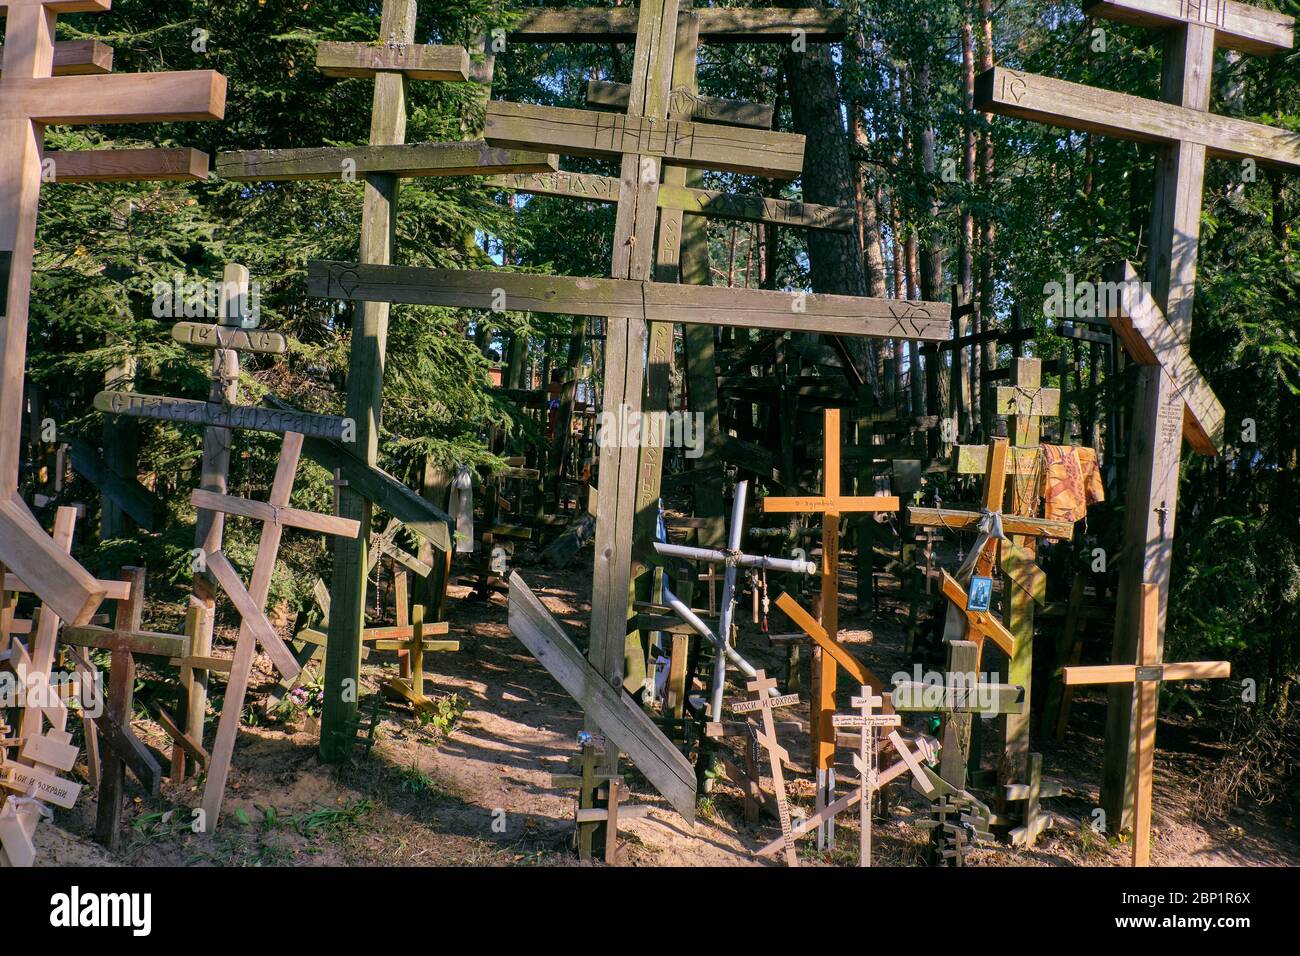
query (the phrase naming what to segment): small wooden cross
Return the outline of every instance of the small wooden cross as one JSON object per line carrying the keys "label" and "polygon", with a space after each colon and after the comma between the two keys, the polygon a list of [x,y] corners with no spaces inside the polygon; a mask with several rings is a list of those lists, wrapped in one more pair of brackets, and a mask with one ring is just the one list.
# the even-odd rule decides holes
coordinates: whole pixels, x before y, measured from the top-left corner
{"label": "small wooden cross", "polygon": [[448,634],[448,622],[424,622],[424,606],[416,604],[411,609],[411,624],[407,626],[367,629],[364,633],[364,640],[373,641],[374,650],[404,651],[408,654],[410,678],[395,677],[382,686],[388,695],[407,700],[417,711],[430,709],[435,703],[424,695],[424,654],[428,652],[457,651],[461,648],[458,640],[432,640],[425,634]]}
{"label": "small wooden cross", "polygon": [[1136,773],[1132,801],[1134,819],[1132,865],[1138,867],[1149,866],[1155,736],[1159,686],[1163,680],[1222,679],[1231,675],[1231,663],[1226,661],[1208,661],[1167,664],[1160,661],[1159,640],[1159,584],[1143,583],[1143,613],[1138,662],[1134,665],[1071,666],[1063,669],[1065,685],[1133,683],[1136,690]]}
{"label": "small wooden cross", "polygon": [[334,468],[333,479],[327,479],[327,483],[333,490],[333,514],[336,516],[340,515],[341,503],[341,489],[350,485],[347,480],[342,478],[342,468]]}
{"label": "small wooden cross", "polygon": [[794,706],[799,702],[797,694],[774,698],[769,693],[777,687],[777,681],[766,676],[764,671],[760,669],[745,687],[756,696],[752,700],[733,704],[731,709],[736,715],[757,711],[761,711],[762,729],[756,733],[757,742],[767,751],[771,769],[786,861],[788,866],[797,867],[798,863],[783,773],[783,763],[789,763],[789,754],[777,741],[773,708],[777,706]]}
{"label": "small wooden cross", "polygon": [[1027,783],[1011,783],[1005,785],[1005,798],[1007,802],[1024,801],[1024,808],[1021,825],[1010,830],[1009,835],[1012,845],[1032,847],[1041,833],[1053,825],[1054,819],[1050,813],[1041,812],[1040,799],[1060,796],[1063,790],[1060,781],[1042,779],[1042,754],[1033,752],[1029,756]]}
{"label": "small wooden cross", "polygon": [[875,794],[880,787],[878,764],[878,737],[881,727],[900,727],[902,718],[896,714],[875,713],[875,708],[883,704],[883,698],[874,694],[869,686],[863,685],[860,696],[852,698],[851,705],[860,709],[858,715],[835,715],[833,722],[836,727],[855,727],[859,729],[859,751],[854,756],[854,766],[860,774],[863,797],[860,801],[860,866],[870,867],[872,857],[872,813]]}

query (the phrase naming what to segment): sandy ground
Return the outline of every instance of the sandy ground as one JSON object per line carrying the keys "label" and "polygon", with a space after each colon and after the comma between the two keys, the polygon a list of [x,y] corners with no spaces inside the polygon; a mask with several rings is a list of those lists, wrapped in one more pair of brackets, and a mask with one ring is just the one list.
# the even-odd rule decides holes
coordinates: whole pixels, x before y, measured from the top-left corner
{"label": "sandy ground", "polygon": [[[62,812],[37,834],[41,865],[580,865],[571,849],[575,793],[551,786],[551,773],[567,771],[578,752],[579,708],[507,629],[504,594],[480,604],[463,588],[452,588],[451,636],[462,640],[462,651],[427,657],[430,696],[458,694],[468,707],[448,734],[420,724],[399,707],[385,710],[372,754],[341,770],[319,764],[312,733],[262,720],[241,729],[221,827],[211,836],[191,832],[191,810],[202,796],[198,782],[165,783],[160,801],[134,791],[121,853],[112,858],[91,841],[96,797],[88,788],[77,809]],[[1300,833],[1263,812],[1237,813],[1229,823],[1202,820],[1187,798],[1198,776],[1223,755],[1210,721],[1164,715],[1157,758],[1153,860],[1156,865],[1295,865],[1300,863]],[[973,850],[971,865],[1110,866],[1127,863],[1128,844],[1096,834],[1086,825],[1097,801],[1105,704],[1100,693],[1079,697],[1065,742],[1044,744],[1045,773],[1063,782],[1063,796],[1043,802],[1056,822],[1031,851],[994,843]],[[739,790],[722,781],[700,799],[695,827],[688,826],[634,771],[627,771],[634,802],[650,806],[648,818],[627,823],[619,863],[648,866],[725,866],[784,865],[754,858],[754,851],[780,834],[775,819],[745,823]],[[880,614],[856,614],[850,588],[841,619],[847,644],[879,674],[887,676],[906,664],[900,620],[907,608],[892,597],[886,580]],[[921,796],[895,785],[891,811],[874,826],[875,862],[887,865],[923,865],[927,832],[916,826],[928,807]],[[585,644],[589,563],[560,574],[524,567],[522,573],[581,646]],[[780,731],[796,769],[787,775],[794,810],[811,808],[813,788],[807,769],[806,709],[786,712]],[[800,842],[800,862],[813,865],[857,865],[858,813],[841,815],[834,850],[817,852],[810,839]],[[779,678],[785,676],[785,652],[769,643],[742,608],[741,652]],[[363,670],[367,693],[396,671],[394,654],[373,654]],[[160,748],[166,738],[149,720],[134,725],[142,739]],[[269,662],[260,658],[252,698],[271,687]],[[840,751],[842,782],[852,777],[848,752]],[[773,630],[794,630],[778,613],[774,611]],[[853,689],[842,684],[839,693],[846,711]]]}

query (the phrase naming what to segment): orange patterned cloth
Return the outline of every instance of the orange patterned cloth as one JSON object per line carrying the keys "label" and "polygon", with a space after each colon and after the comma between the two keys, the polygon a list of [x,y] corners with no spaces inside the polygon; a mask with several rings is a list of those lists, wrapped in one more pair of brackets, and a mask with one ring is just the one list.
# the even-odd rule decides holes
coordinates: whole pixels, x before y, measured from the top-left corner
{"label": "orange patterned cloth", "polygon": [[1041,448],[1043,457],[1041,494],[1044,500],[1044,518],[1075,522],[1086,518],[1088,506],[1104,500],[1104,489],[1095,450],[1087,447],[1042,444]]}

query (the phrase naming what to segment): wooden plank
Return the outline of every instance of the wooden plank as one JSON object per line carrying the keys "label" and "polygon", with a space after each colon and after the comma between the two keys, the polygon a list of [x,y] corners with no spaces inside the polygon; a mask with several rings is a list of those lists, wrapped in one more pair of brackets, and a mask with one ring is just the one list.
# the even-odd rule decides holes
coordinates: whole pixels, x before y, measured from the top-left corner
{"label": "wooden plank", "polygon": [[593,315],[669,322],[804,331],[883,338],[901,337],[937,341],[950,337],[949,308],[947,304],[833,295],[671,284],[600,278],[583,278],[371,265],[314,260],[308,264],[308,294],[315,297],[393,303],[436,305],[499,311],[503,293],[506,311]]}
{"label": "wooden plank", "polygon": [[166,516],[166,505],[135,478],[119,475],[88,443],[74,436],[70,436],[65,439],[71,450],[71,466],[134,520],[145,531],[160,531]]}
{"label": "wooden plank", "polygon": [[[954,469],[959,474],[967,474],[982,475],[986,473],[988,458],[988,445],[955,445],[954,450]],[[1008,462],[1008,474],[1019,476],[1031,476],[1037,474],[1041,466],[1039,459],[1041,454],[1038,449],[1023,449],[1011,448]]]}
{"label": "wooden plank", "polygon": [[159,724],[178,746],[188,754],[198,765],[206,767],[210,761],[210,756],[200,743],[194,740],[181,730],[169,713],[158,705],[155,709],[155,718]]}
{"label": "wooden plank", "polygon": [[39,768],[26,767],[10,762],[0,767],[0,786],[24,796],[35,786],[37,799],[67,809],[74,807],[82,789],[82,785]]}
{"label": "wooden plank", "polygon": [[[79,75],[100,75],[112,72],[114,52],[113,48],[96,39],[86,40],[62,40],[54,43],[52,75],[56,76]],[[4,47],[0,44],[0,76],[3,72]]]}
{"label": "wooden plank", "polygon": [[278,332],[255,329],[246,329],[236,326],[189,322],[181,322],[172,327],[171,334],[173,341],[188,347],[215,349],[234,349],[238,351],[262,354],[285,354],[288,350],[288,341],[285,336]]}
{"label": "wooden plank", "polygon": [[1267,56],[1281,50],[1290,50],[1293,44],[1293,19],[1280,13],[1231,0],[1111,0],[1084,0],[1083,11],[1085,15],[1157,29],[1167,29],[1188,23],[1205,25],[1215,29],[1215,46],[1237,50],[1244,53]]}
{"label": "wooden plank", "polygon": [[998,619],[989,611],[973,611],[968,608],[968,597],[965,590],[946,570],[942,570],[942,592],[965,617],[970,631],[974,631],[979,636],[981,645],[983,638],[992,639],[1006,655],[1013,656],[1017,645],[1016,639]]}
{"label": "wooden plank", "polygon": [[[1075,523],[1053,519],[1029,518],[1004,514],[1002,518],[1004,533],[1050,538],[1054,540],[1072,540]],[[908,507],[908,519],[911,524],[953,530],[976,530],[981,515],[955,512],[945,509]]]}
{"label": "wooden plank", "polygon": [[63,620],[78,625],[88,622],[104,599],[107,590],[77,562],[58,547],[31,514],[16,492],[0,502],[0,563],[30,585],[41,601]]}
{"label": "wooden plank", "polygon": [[223,552],[216,552],[207,557],[207,567],[240,614],[243,624],[261,645],[283,677],[287,679],[295,677],[302,667],[269,622],[255,597],[244,586],[237,573]]}
{"label": "wooden plank", "polygon": [[[110,751],[109,758],[119,760],[127,767],[150,796],[159,795],[162,776],[162,766],[147,746],[132,733],[125,717],[122,723],[110,712],[93,719],[96,729]],[[107,795],[108,789],[101,785],[101,806],[109,807],[112,799]],[[104,764],[105,780],[108,780],[108,759]],[[120,822],[120,803],[117,818]],[[110,710],[112,696],[110,692]]]}
{"label": "wooden plank", "polygon": [[204,181],[208,178],[209,158],[206,153],[190,148],[142,149],[97,149],[66,151],[46,151],[43,155],[45,163],[51,163],[55,184],[168,181]]}
{"label": "wooden plank", "polygon": [[1056,327],[1055,332],[1059,337],[1075,340],[1108,345],[1113,345],[1113,337],[1110,333],[1094,331],[1076,325],[1072,326],[1061,325]]}
{"label": "wooden plank", "polygon": [[1107,316],[1129,355],[1140,365],[1158,365],[1164,369],[1184,403],[1184,433],[1195,450],[1202,454],[1213,456],[1223,451],[1224,439],[1225,410],[1193,361],[1186,341],[1171,325],[1130,263],[1121,261],[1105,270],[1107,281],[1120,284],[1117,300]]}
{"label": "wooden plank", "polygon": [[403,73],[408,79],[446,82],[465,81],[469,79],[471,63],[468,51],[461,47],[441,45],[369,44],[342,42],[322,42],[317,45],[316,67],[323,75],[339,77],[370,77],[379,72]]}
{"label": "wooden plank", "polygon": [[331,472],[338,468],[349,483],[348,488],[399,520],[403,525],[423,538],[440,552],[447,553],[452,548],[449,527],[453,520],[443,511],[376,466],[367,464],[340,443],[328,439],[308,437],[303,444],[306,456]]}
{"label": "wooden plank", "polygon": [[871,687],[873,693],[880,693],[884,688],[884,684],[864,665],[849,653],[835,640],[831,638],[825,628],[815,620],[787,593],[783,592],[776,601],[776,606],[783,611],[851,676],[858,684]]}
{"label": "wooden plank", "polygon": [[359,522],[349,519],[292,508],[280,508],[265,502],[195,489],[190,498],[195,507],[254,519],[326,534],[355,538],[359,531]]}
{"label": "wooden plank", "polygon": [[861,513],[889,511],[898,511],[900,504],[897,496],[874,495],[872,496],[848,496],[826,497],[822,496],[765,498],[763,502],[763,512],[768,513],[811,513],[834,514],[854,512]]}
{"label": "wooden plank", "polygon": [[310,413],[155,396],[125,391],[102,391],[94,397],[94,407],[104,413],[182,422],[212,427],[266,431],[280,434],[295,432],[314,437],[340,439],[351,431],[345,418]]}
{"label": "wooden plank", "polygon": [[460,142],[348,147],[324,147],[223,152],[218,155],[216,171],[221,178],[236,181],[349,180],[370,173],[387,173],[403,178],[543,173],[557,171],[559,157],[547,153],[490,146],[481,140]]}
{"label": "wooden plank", "polygon": [[493,145],[526,149],[543,149],[569,155],[608,157],[642,155],[661,158],[682,166],[722,170],[780,180],[795,179],[802,171],[805,139],[802,135],[679,121],[653,120],[649,117],[496,101],[487,105],[484,139]]}
{"label": "wooden plank", "polygon": [[1266,165],[1287,169],[1300,169],[1300,134],[1281,128],[1213,114],[1206,111],[998,67],[981,74],[977,79],[976,108],[981,111],[1039,121],[1064,128],[1153,143],[1184,142],[1206,147],[1210,155],[1235,159],[1253,158]]}
{"label": "wooden plank", "polygon": [[[657,202],[660,209],[680,210],[687,215],[843,232],[856,228],[856,213],[851,208],[826,206],[754,195],[701,189],[664,182],[658,187]],[[493,177],[488,181],[502,188],[532,194],[562,196],[606,203],[617,203],[620,196],[620,180],[615,177],[560,171],[552,173],[526,174]]]}
{"label": "wooden plank", "polygon": [[171,658],[188,656],[189,650],[189,639],[185,636],[139,630],[122,630],[106,627],[65,625],[60,634],[61,643],[93,649],[114,650],[126,647],[134,654]]}
{"label": "wooden plank", "polygon": [[696,794],[695,770],[632,699],[618,688],[612,687],[586,659],[519,575],[513,572],[509,580],[509,627],[584,710],[613,744],[628,755],[638,768],[689,824],[694,822]]}
{"label": "wooden plank", "polygon": [[[771,8],[763,9],[704,8],[694,11],[700,19],[700,38],[717,43],[789,43],[793,38],[793,32],[799,30],[808,42],[838,42],[846,36],[847,17],[845,11],[817,8]],[[532,8],[521,11],[522,17],[508,32],[512,42],[543,43],[575,42],[580,43],[609,42],[630,43],[636,40],[638,9],[632,5],[612,8],[584,8],[563,10]]]}
{"label": "wooden plank", "polygon": [[[722,125],[731,125],[762,129],[771,129],[775,109],[770,105],[703,95],[676,84],[669,93],[669,113],[683,119]],[[588,105],[626,111],[632,89],[629,84],[590,79],[587,87],[586,100]]]}
{"label": "wooden plank", "polygon": [[216,120],[223,119],[226,96],[226,78],[215,71],[200,70],[149,74],[111,74],[99,76],[64,76],[48,78],[5,78],[6,94],[0,101],[0,119],[27,118],[37,123],[81,125]]}
{"label": "wooden plank", "polygon": [[57,739],[60,735],[70,739],[70,734],[53,731],[48,734],[32,734],[25,737],[19,753],[20,758],[31,762],[49,767],[55,770],[67,772],[72,770],[80,755],[80,749],[63,739]]}

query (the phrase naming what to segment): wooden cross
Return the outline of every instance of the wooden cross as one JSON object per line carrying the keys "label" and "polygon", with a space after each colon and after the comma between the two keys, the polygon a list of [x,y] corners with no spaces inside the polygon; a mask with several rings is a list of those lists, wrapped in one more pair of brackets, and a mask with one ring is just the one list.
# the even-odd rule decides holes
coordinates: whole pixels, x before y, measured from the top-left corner
{"label": "wooden cross", "polygon": [[36,586],[42,601],[64,620],[84,625],[103,598],[89,574],[45,535],[17,496],[27,323],[38,204],[43,172],[43,138],[46,124],[88,125],[222,119],[224,112],[226,79],[213,71],[128,75],[55,75],[55,21],[60,13],[106,11],[111,0],[9,0],[2,9],[6,19],[3,71],[0,75],[0,169],[9,180],[0,198],[0,253],[11,254],[0,333],[0,561]]}
{"label": "wooden cross", "polygon": [[1004,796],[1006,802],[1024,801],[1020,825],[1011,829],[1008,834],[1012,845],[1032,847],[1040,834],[1056,822],[1050,813],[1041,812],[1040,799],[1060,796],[1062,792],[1061,782],[1056,780],[1045,780],[1042,776],[1042,754],[1030,753],[1028,762],[1027,781],[1023,783],[1010,783],[1005,785]]}
{"label": "wooden cross", "polygon": [[854,727],[859,729],[859,749],[852,762],[860,775],[862,797],[859,802],[860,812],[860,866],[870,867],[872,857],[872,814],[875,793],[880,789],[878,762],[879,735],[881,728],[901,726],[902,718],[896,714],[875,713],[875,708],[883,704],[883,698],[874,694],[869,686],[863,685],[860,696],[852,698],[851,705],[860,709],[857,715],[835,715],[832,720],[835,727]]}
{"label": "wooden cross", "polygon": [[[1152,283],[1149,297],[1134,289],[1107,316],[1139,364],[1130,457],[1113,660],[1135,659],[1144,623],[1143,582],[1160,584],[1156,660],[1163,651],[1161,631],[1170,574],[1180,468],[1181,437],[1186,432],[1196,450],[1209,453],[1219,445],[1217,408],[1186,353],[1191,334],[1205,166],[1208,156],[1258,162],[1285,170],[1300,169],[1300,144],[1292,131],[1209,112],[1215,49],[1221,47],[1264,56],[1293,47],[1294,19],[1232,0],[1174,4],[1163,0],[1096,0],[1085,7],[1089,14],[1146,26],[1166,33],[1161,100],[1151,100],[999,68],[987,71],[977,79],[976,104],[979,109],[1127,139],[1157,143],[1158,151],[1146,278]],[[1108,711],[1102,803],[1108,814],[1128,825],[1132,798],[1137,702],[1133,688],[1113,687]],[[1109,275],[1127,277],[1130,270],[1121,266]]]}
{"label": "wooden cross", "polygon": [[367,629],[365,638],[373,641],[374,650],[404,651],[408,654],[410,678],[393,678],[384,685],[385,691],[409,702],[418,711],[430,709],[435,703],[424,695],[424,656],[425,652],[458,651],[460,647],[459,641],[430,639],[427,634],[448,634],[449,625],[445,622],[424,623],[424,606],[416,604],[411,610],[411,624],[407,626]]}
{"label": "wooden cross", "polygon": [[731,709],[734,714],[746,714],[755,711],[761,712],[762,728],[756,734],[757,742],[768,752],[786,862],[788,866],[797,867],[798,863],[783,773],[783,764],[789,762],[789,754],[777,741],[773,708],[779,706],[794,706],[798,704],[798,695],[773,698],[770,693],[778,687],[775,679],[768,678],[763,670],[757,670],[754,680],[748,682],[746,688],[755,695],[753,700],[733,704]]}
{"label": "wooden cross", "polygon": [[1137,664],[1130,664],[1064,667],[1064,683],[1068,686],[1091,684],[1132,684],[1136,690],[1137,706],[1137,743],[1135,755],[1135,784],[1133,794],[1133,841],[1132,866],[1139,867],[1149,866],[1155,736],[1160,682],[1169,680],[1218,679],[1230,677],[1231,665],[1226,661],[1210,661],[1163,664],[1159,651],[1159,633],[1160,594],[1158,584],[1149,582],[1143,584],[1143,623]]}
{"label": "wooden cross", "polygon": [[111,651],[109,687],[105,712],[94,721],[106,747],[102,764],[95,839],[113,853],[121,846],[122,803],[125,796],[125,773],[128,768],[152,797],[159,793],[163,770],[150,750],[135,737],[130,725],[133,713],[137,655],[161,657],[167,660],[189,656],[190,646],[188,637],[143,631],[141,624],[145,586],[144,568],[125,568],[122,577],[131,586],[128,599],[118,602],[114,629],[89,626],[64,626],[61,636],[62,642],[73,646]]}
{"label": "wooden cross", "polygon": [[207,568],[235,606],[242,618],[224,699],[217,735],[212,750],[202,804],[205,833],[216,830],[256,647],[260,643],[282,675],[291,676],[299,672],[301,666],[267,620],[264,611],[284,527],[296,527],[327,534],[356,536],[361,530],[357,521],[290,508],[289,502],[304,437],[292,431],[284,436],[269,499],[266,503],[196,490],[190,499],[196,506],[263,521],[263,525],[249,586],[245,588],[223,551],[207,554]]}
{"label": "wooden cross", "polygon": [[333,512],[336,516],[341,513],[340,496],[341,490],[349,485],[348,481],[342,478],[342,472],[340,468],[335,468],[332,479],[327,480],[327,485],[331,486],[333,490]]}
{"label": "wooden cross", "polygon": [[[770,496],[762,500],[764,513],[819,513],[822,517],[821,626],[833,642],[838,631],[839,522],[842,514],[898,511],[899,499],[894,496],[845,496],[841,494],[840,411],[837,407],[824,409],[823,466],[823,487],[821,496],[779,498]],[[818,782],[818,810],[827,803],[833,781],[835,692],[837,683],[837,658],[823,651],[820,644],[814,653],[813,700],[810,747]],[[858,683],[867,683],[879,690],[879,682],[860,678]]]}

